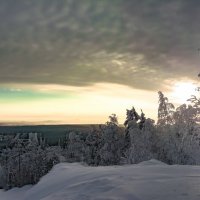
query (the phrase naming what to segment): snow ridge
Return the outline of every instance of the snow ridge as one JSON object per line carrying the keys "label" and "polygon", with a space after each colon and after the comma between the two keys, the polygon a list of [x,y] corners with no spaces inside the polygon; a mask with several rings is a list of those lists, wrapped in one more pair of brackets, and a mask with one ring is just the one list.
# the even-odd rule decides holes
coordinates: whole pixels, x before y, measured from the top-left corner
{"label": "snow ridge", "polygon": [[54,166],[52,170],[39,181],[39,183],[33,186],[27,186],[20,188],[15,188],[5,192],[1,190],[0,193],[1,200],[9,200],[13,199],[20,200],[59,200],[63,199],[72,200],[137,200],[152,200],[156,199],[169,200],[173,199],[180,200],[199,200],[200,196],[199,185],[200,187],[200,166],[176,165],[167,165],[154,159],[137,164],[120,166],[108,166],[94,167],[84,166],[79,163],[61,163]]}

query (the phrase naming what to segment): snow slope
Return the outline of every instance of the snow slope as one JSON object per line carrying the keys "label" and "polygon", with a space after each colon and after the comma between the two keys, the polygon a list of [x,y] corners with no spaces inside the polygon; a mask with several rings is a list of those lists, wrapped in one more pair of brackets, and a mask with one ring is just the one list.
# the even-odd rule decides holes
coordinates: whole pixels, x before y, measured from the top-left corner
{"label": "snow slope", "polygon": [[62,163],[57,165],[45,176],[41,179],[39,183],[34,186],[26,186],[20,189],[16,188],[6,192],[0,190],[0,200],[69,200],[144,200],[200,200],[200,166],[180,166],[176,165],[170,166],[155,160],[149,160],[136,165],[115,166],[103,167],[90,167],[75,163]]}

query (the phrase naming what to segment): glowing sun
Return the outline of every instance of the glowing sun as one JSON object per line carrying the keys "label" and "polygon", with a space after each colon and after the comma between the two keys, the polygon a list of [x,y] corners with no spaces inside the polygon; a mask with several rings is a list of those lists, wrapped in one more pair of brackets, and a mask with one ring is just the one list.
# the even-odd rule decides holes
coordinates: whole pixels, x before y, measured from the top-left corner
{"label": "glowing sun", "polygon": [[196,95],[196,85],[194,83],[188,82],[178,82],[176,83],[175,84],[173,88],[173,89],[172,93],[173,99],[174,97],[177,102],[178,103],[186,103],[187,101],[191,96],[192,95]]}

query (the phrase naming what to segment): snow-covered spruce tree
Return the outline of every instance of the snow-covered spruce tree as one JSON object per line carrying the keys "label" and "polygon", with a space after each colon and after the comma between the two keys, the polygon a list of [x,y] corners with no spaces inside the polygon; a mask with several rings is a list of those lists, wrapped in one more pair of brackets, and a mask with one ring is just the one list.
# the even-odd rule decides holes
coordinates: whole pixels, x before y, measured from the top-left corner
{"label": "snow-covered spruce tree", "polygon": [[176,140],[178,140],[179,144],[178,148],[179,158],[179,162],[182,164],[196,164],[200,163],[199,158],[200,160],[200,149],[199,142],[200,132],[198,123],[199,119],[199,108],[194,106],[190,105],[183,104],[177,108],[175,113],[174,114],[174,121],[175,123],[173,127],[174,129]]}
{"label": "snow-covered spruce tree", "polygon": [[99,164],[102,165],[115,165],[120,163],[121,156],[123,144],[123,135],[122,135],[118,126],[118,122],[117,117],[115,114],[111,114],[113,115],[109,116],[110,121],[106,123],[106,125],[101,126],[101,134],[99,146],[99,157],[100,161]]}
{"label": "snow-covered spruce tree", "polygon": [[5,183],[4,188],[7,189],[14,187],[20,187],[27,184],[33,184],[38,182],[40,178],[46,174],[51,168],[54,164],[55,164],[60,160],[54,155],[56,154],[49,153],[48,155],[48,149],[41,148],[40,146],[33,141],[29,140],[20,139],[20,138],[16,139],[16,137],[14,142],[12,142],[12,148],[7,148],[2,151],[0,158],[1,158],[0,163],[2,167],[5,174],[6,179]]}
{"label": "snow-covered spruce tree", "polygon": [[0,155],[0,188],[6,189],[8,188],[7,185],[7,180],[9,169],[8,162],[8,158],[9,154],[8,151],[7,151],[4,149],[2,149]]}
{"label": "snow-covered spruce tree", "polygon": [[197,124],[198,120],[199,108],[196,108],[191,105],[188,105],[184,104],[176,108],[176,113],[175,111],[173,116],[174,120],[175,126],[176,127],[180,133],[177,132],[179,135],[184,132],[184,130],[186,130],[188,131],[184,133],[187,134],[192,135],[195,127]]}
{"label": "snow-covered spruce tree", "polygon": [[[195,113],[196,119],[196,121],[200,122],[200,98],[195,95],[191,95],[191,99],[190,97],[187,101],[189,101],[191,103],[192,107],[196,109]],[[197,87],[196,90],[199,91],[200,91],[200,87]],[[200,72],[198,75],[199,79],[200,77]]]}
{"label": "snow-covered spruce tree", "polygon": [[106,124],[110,125],[108,124],[114,124],[118,126],[119,122],[118,124],[118,119],[116,114],[112,114],[109,116],[109,120]]}
{"label": "snow-covered spruce tree", "polygon": [[157,125],[160,126],[168,125],[173,124],[173,118],[174,108],[175,108],[173,104],[168,102],[168,98],[164,96],[164,94],[160,91],[158,92],[159,98],[158,104],[159,102],[158,111],[158,118]]}
{"label": "snow-covered spruce tree", "polygon": [[[184,104],[175,109],[176,111],[171,112],[167,117],[162,118],[165,120],[158,121],[158,125],[157,130],[159,141],[157,144],[158,154],[158,159],[159,159],[170,164],[199,164],[199,159],[200,151],[199,146],[198,131],[199,133],[197,122],[199,110],[189,104],[188,106]],[[160,94],[159,97],[160,100]]]}
{"label": "snow-covered spruce tree", "polygon": [[87,138],[86,136],[85,144],[84,161],[85,162],[89,165],[98,166],[100,162],[99,154],[100,136],[100,135],[98,131],[93,129],[90,133],[89,131]]}
{"label": "snow-covered spruce tree", "polygon": [[20,165],[20,174],[22,178],[22,182],[21,182],[20,186],[27,184],[34,184],[38,182],[40,178],[44,175],[50,170],[52,166],[49,167],[48,165],[48,161],[45,150],[40,148],[40,146],[38,146],[34,143],[29,143],[28,147],[27,145],[26,147],[24,151],[25,151],[20,157],[21,160]]}
{"label": "snow-covered spruce tree", "polygon": [[139,127],[141,131],[144,127],[144,126],[146,119],[145,115],[141,109],[140,121],[139,122]]}
{"label": "snow-covered spruce tree", "polygon": [[199,145],[197,141],[193,135],[188,134],[187,130],[185,130],[182,134],[175,126],[171,126],[163,130],[163,131],[159,136],[159,142],[157,147],[158,151],[158,159],[169,164],[198,164],[199,162],[199,157],[200,153],[199,149]]}
{"label": "snow-covered spruce tree", "polygon": [[22,180],[23,178],[21,174],[21,156],[23,153],[24,145],[25,145],[24,141],[19,138],[14,138],[12,142],[11,140],[11,148],[7,148],[2,151],[2,157],[4,157],[4,159],[2,163],[1,164],[3,168],[6,175],[6,184],[5,188],[8,189],[15,186],[21,186],[23,180]]}
{"label": "snow-covered spruce tree", "polygon": [[67,158],[66,158],[68,162],[79,162],[84,160],[85,144],[83,140],[81,140],[80,134],[75,132],[70,132],[68,136],[68,139],[66,151],[67,151],[66,154]]}
{"label": "snow-covered spruce tree", "polygon": [[0,166],[0,189],[5,188],[6,184],[6,174],[4,168]]}
{"label": "snow-covered spruce tree", "polygon": [[125,126],[125,145],[123,151],[125,158],[126,156],[127,163],[137,163],[141,161],[147,160],[151,158],[152,158],[152,152],[153,134],[154,128],[153,121],[150,119],[146,119],[144,113],[142,112],[140,117],[137,113],[133,107],[131,110],[127,110],[127,118],[124,124]]}
{"label": "snow-covered spruce tree", "polygon": [[127,108],[126,113],[126,119],[124,123],[125,129],[125,135],[124,148],[124,152],[126,152],[126,150],[130,148],[131,144],[131,140],[129,128],[130,129],[134,128],[132,127],[138,128],[138,126],[136,126],[137,123],[140,118],[140,117],[136,111],[134,107],[133,106],[131,110],[128,110]]}
{"label": "snow-covered spruce tree", "polygon": [[144,158],[146,160],[152,158],[157,158],[157,149],[156,144],[158,140],[156,133],[155,121],[153,119],[147,118],[145,121],[141,130],[141,138],[143,142],[145,150],[144,148],[143,152]]}

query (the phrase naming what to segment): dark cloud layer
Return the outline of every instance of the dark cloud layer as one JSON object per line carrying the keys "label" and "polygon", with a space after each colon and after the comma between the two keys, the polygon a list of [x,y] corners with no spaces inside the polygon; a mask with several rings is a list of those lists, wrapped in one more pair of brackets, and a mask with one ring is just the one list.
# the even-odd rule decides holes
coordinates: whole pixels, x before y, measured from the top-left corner
{"label": "dark cloud layer", "polygon": [[108,82],[124,84],[137,88],[150,89],[159,89],[160,85],[167,79],[178,79],[182,77],[194,78],[199,71],[200,57],[197,50],[200,46],[200,2],[196,0],[150,0],[146,1],[136,0],[115,0],[111,1],[103,0],[99,1],[89,0],[17,0],[0,0],[0,83],[47,83],[73,85],[86,85],[98,82]]}

